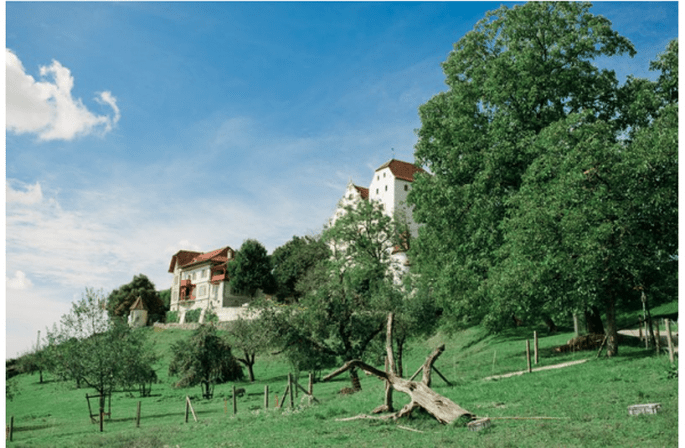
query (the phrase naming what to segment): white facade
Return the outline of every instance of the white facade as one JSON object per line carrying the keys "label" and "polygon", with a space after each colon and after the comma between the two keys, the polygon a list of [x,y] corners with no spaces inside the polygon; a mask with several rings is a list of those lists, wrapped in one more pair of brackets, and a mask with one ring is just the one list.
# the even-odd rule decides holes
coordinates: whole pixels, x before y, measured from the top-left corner
{"label": "white facade", "polygon": [[412,185],[412,182],[399,177],[394,174],[390,166],[384,166],[375,171],[373,179],[369,187],[369,199],[378,201],[383,204],[383,210],[386,215],[396,219],[402,219],[408,224],[411,235],[415,238],[418,234],[418,225],[413,219],[413,215],[411,209],[407,203],[407,197]]}
{"label": "white facade", "polygon": [[186,312],[197,309],[201,309],[200,322],[204,322],[206,311],[211,310],[218,315],[219,321],[235,320],[239,316],[244,315],[249,297],[232,293],[226,273],[226,266],[234,257],[234,251],[228,247],[207,253],[179,251],[172,259],[169,271],[173,276],[171,289],[170,310],[179,312],[180,323],[185,323]]}

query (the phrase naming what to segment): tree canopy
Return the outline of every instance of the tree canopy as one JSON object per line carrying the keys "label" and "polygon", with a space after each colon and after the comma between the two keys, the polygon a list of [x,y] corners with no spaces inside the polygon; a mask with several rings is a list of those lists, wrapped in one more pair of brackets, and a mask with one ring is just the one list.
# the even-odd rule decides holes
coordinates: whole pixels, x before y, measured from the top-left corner
{"label": "tree canopy", "polygon": [[[678,44],[672,44],[654,65],[663,71],[657,83],[633,79],[620,88],[614,72],[592,64],[596,58],[636,52],[629,41],[612,30],[608,19],[590,14],[590,3],[532,2],[510,8],[504,6],[491,12],[455,45],[443,67],[449,89],[433,97],[420,108],[421,128],[415,154],[418,163],[427,167],[433,175],[418,175],[408,201],[415,206],[414,218],[424,224],[412,248],[413,261],[423,286],[457,325],[484,322],[492,329],[499,329],[515,309],[535,316],[555,312],[569,312],[600,302],[610,320],[620,294],[645,283],[637,273],[639,264],[663,272],[676,255],[673,227],[674,194],[667,193],[676,183],[677,154],[672,144],[675,134],[663,133],[677,115],[677,106],[666,112],[668,102],[673,102]],[[659,189],[658,200],[648,200],[647,184]],[[647,256],[639,239],[652,241]],[[643,156],[649,157],[641,167],[636,161]],[[640,109],[649,110],[649,118],[639,114]],[[616,353],[617,345],[611,344],[610,354]],[[666,145],[651,149],[651,144]]]}
{"label": "tree canopy", "polygon": [[163,320],[166,310],[165,305],[155,288],[155,286],[144,273],[133,277],[131,282],[121,286],[110,293],[107,298],[107,310],[111,318],[116,317],[127,317],[130,312],[130,308],[134,303],[140,296],[148,310],[150,322]]}
{"label": "tree canopy", "polygon": [[249,239],[244,241],[236,255],[234,260],[229,262],[227,266],[227,271],[233,291],[237,291],[245,294],[251,297],[260,289],[267,293],[272,291],[274,287],[274,283],[273,276],[271,272],[271,265],[269,257],[265,248],[259,241],[253,239]]}
{"label": "tree canopy", "polygon": [[[104,309],[105,301],[101,292],[88,288],[82,299],[74,303],[70,312],[62,316],[59,327],[56,325],[47,335],[48,345],[46,353],[51,359],[50,367],[53,372],[65,379],[75,380],[77,385],[84,384],[93,389],[102,396],[110,394],[115,387],[136,385],[150,382],[154,376],[152,365],[157,359],[147,343],[144,331],[130,329],[123,319],[115,319],[110,321]],[[100,409],[102,413],[105,398],[100,400]]]}
{"label": "tree canopy", "polygon": [[227,341],[221,336],[213,325],[200,325],[192,334],[190,338],[179,341],[172,345],[173,358],[169,366],[169,375],[180,377],[176,387],[188,387],[200,385],[204,399],[212,398],[214,385],[243,378],[243,371],[232,354],[231,348]]}
{"label": "tree canopy", "polygon": [[292,307],[272,313],[277,326],[283,330],[282,344],[296,363],[315,369],[340,357],[344,361],[363,358],[375,339],[383,330],[385,317],[394,302],[392,298],[398,294],[394,281],[390,254],[397,241],[392,219],[384,214],[377,202],[363,201],[354,206],[347,207],[345,214],[323,232],[322,239],[330,248],[331,256],[321,260],[310,273],[306,282],[307,287],[296,309]]}
{"label": "tree canopy", "polygon": [[281,302],[290,299],[297,302],[303,294],[297,287],[298,283],[306,278],[309,271],[320,261],[330,256],[330,250],[320,237],[307,236],[303,237],[294,236],[291,240],[274,250],[270,258],[272,266],[274,279],[276,283],[276,296]]}

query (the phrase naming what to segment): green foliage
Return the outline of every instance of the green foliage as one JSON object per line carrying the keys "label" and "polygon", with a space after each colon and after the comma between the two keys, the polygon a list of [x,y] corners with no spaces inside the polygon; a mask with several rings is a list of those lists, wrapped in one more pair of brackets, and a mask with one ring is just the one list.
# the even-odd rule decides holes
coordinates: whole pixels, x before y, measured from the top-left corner
{"label": "green foliage", "polygon": [[152,374],[151,366],[156,360],[154,353],[146,342],[145,333],[131,330],[121,318],[110,322],[103,308],[105,302],[102,293],[88,288],[82,299],[72,304],[72,311],[61,318],[60,327],[48,332],[46,354],[50,358],[51,372],[65,379],[75,380],[77,385],[84,384],[101,394],[109,394],[116,386],[128,386],[150,381]]}
{"label": "green foliage", "polygon": [[262,244],[252,238],[244,241],[236,255],[234,260],[229,262],[227,266],[227,273],[230,279],[230,284],[233,290],[243,292],[252,298],[259,288],[267,293],[273,292],[274,286],[274,281],[271,272],[271,264],[266,250]]}
{"label": "green foliage", "polygon": [[171,289],[165,289],[167,290],[158,291],[158,296],[164,305],[165,309],[168,310],[170,306],[171,293]]}
{"label": "green foliage", "polygon": [[244,378],[242,369],[233,356],[229,344],[218,333],[215,327],[211,325],[202,325],[194,331],[189,339],[179,341],[171,346],[173,357],[168,370],[170,376],[176,376],[180,379],[175,383],[177,387],[188,387],[200,385],[203,397],[208,399],[212,398],[215,385],[228,381],[232,381]]}
{"label": "green foliage", "polygon": [[231,322],[230,330],[228,331],[230,344],[236,353],[236,360],[247,366],[250,383],[255,381],[254,370],[256,355],[262,353],[266,353],[276,337],[273,327],[270,320],[264,316],[259,316],[249,319],[240,316],[237,320]]}
{"label": "green foliage", "polygon": [[178,311],[167,311],[165,321],[168,323],[178,323],[180,320],[180,316]]}
{"label": "green foliage", "polygon": [[663,70],[658,84],[632,78],[620,88],[613,71],[598,69],[592,62],[595,58],[635,52],[631,43],[611,29],[609,20],[589,13],[590,3],[528,3],[491,12],[456,44],[443,66],[449,90],[437,95],[419,109],[422,123],[414,156],[434,174],[418,176],[408,200],[415,205],[414,218],[424,224],[412,246],[412,260],[422,294],[433,296],[450,323],[459,328],[481,322],[497,332],[511,324],[513,312],[534,319],[549,316],[565,316],[599,304],[607,311],[611,353],[615,353],[615,307],[639,294],[632,288],[649,289],[651,297],[667,298],[672,292],[676,256],[677,104],[673,106],[678,45],[674,42],[652,67]]}
{"label": "green foliage", "polygon": [[400,300],[399,285],[393,285],[393,268],[390,257],[391,250],[399,241],[399,233],[390,217],[386,216],[377,202],[363,201],[353,207],[348,207],[345,214],[323,232],[322,241],[331,248],[331,256],[321,260],[312,268],[298,286],[303,294],[297,307],[277,308],[269,313],[280,338],[280,345],[297,371],[302,370],[316,371],[335,362],[337,357],[344,361],[364,358],[373,341],[384,329],[387,314]]}
{"label": "green foliage", "polygon": [[213,309],[207,309],[205,313],[204,322],[205,323],[218,323],[219,321],[218,315],[216,313]]}
{"label": "green foliage", "polygon": [[187,323],[195,323],[199,322],[200,317],[202,310],[198,308],[199,309],[194,309],[186,311],[185,313],[185,317],[184,322]]}
{"label": "green foliage", "polygon": [[119,317],[127,317],[130,312],[130,308],[140,296],[148,310],[148,318],[149,322],[157,322],[163,319],[167,308],[157,292],[153,283],[144,275],[140,275],[134,276],[131,282],[120,287],[111,292],[107,298],[107,308],[110,318]]}
{"label": "green foliage", "polygon": [[296,288],[297,284],[305,279],[309,271],[320,261],[326,259],[330,256],[330,250],[321,238],[308,236],[302,237],[293,236],[290,241],[274,250],[271,256],[272,271],[276,285],[276,297],[281,301],[291,300],[297,302],[302,295],[301,290]]}

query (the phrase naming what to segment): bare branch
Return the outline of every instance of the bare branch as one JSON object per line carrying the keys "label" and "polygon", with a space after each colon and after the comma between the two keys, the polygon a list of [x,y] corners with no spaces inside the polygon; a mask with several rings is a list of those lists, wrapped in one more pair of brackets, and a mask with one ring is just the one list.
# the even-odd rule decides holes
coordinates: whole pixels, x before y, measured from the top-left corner
{"label": "bare branch", "polygon": [[385,372],[379,370],[374,367],[367,364],[360,360],[351,360],[346,363],[340,368],[328,375],[323,378],[322,381],[327,381],[353,368],[359,368],[366,372],[376,376],[381,379],[388,380],[388,374]]}

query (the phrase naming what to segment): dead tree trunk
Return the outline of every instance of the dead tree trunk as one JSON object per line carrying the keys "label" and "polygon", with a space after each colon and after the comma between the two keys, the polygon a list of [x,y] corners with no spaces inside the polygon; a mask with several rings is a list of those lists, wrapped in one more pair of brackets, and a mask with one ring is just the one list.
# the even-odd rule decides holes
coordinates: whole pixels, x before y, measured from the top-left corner
{"label": "dead tree trunk", "polygon": [[391,312],[388,317],[388,327],[386,343],[387,359],[387,371],[383,372],[359,360],[353,360],[346,363],[340,368],[323,378],[323,381],[327,381],[336,376],[351,369],[359,368],[377,377],[386,381],[386,385],[397,391],[408,394],[412,401],[395,414],[390,414],[387,418],[398,418],[409,415],[418,407],[422,408],[440,422],[446,424],[457,420],[461,417],[473,418],[474,414],[462,408],[451,400],[438,394],[430,388],[432,366],[444,350],[444,345],[440,346],[431,353],[423,365],[423,376],[421,381],[410,381],[402,378],[395,374],[396,370],[392,346],[392,337],[393,315]]}

